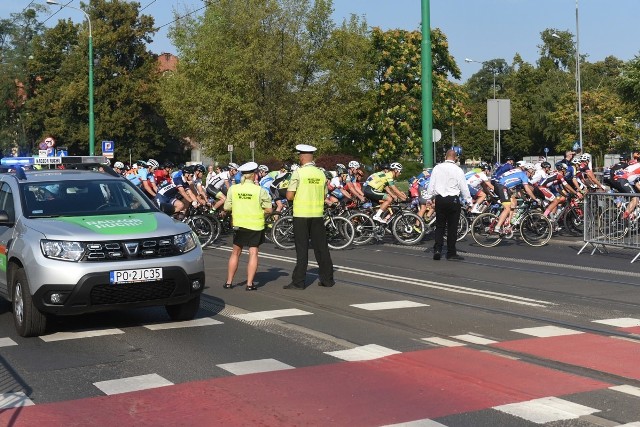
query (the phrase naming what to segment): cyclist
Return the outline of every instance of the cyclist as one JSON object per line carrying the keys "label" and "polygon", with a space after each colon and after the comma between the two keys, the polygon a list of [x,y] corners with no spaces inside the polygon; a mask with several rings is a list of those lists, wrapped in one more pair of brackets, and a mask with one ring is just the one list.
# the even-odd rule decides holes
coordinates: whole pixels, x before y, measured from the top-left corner
{"label": "cyclist", "polygon": [[184,210],[189,203],[197,205],[196,197],[190,192],[190,180],[193,176],[194,170],[191,166],[186,166],[181,169],[179,174],[175,175],[172,182],[159,189],[159,190],[155,198],[156,203],[165,213],[168,207],[172,207],[172,211],[177,214],[184,214]]}
{"label": "cyclist", "polygon": [[125,166],[122,162],[118,161],[116,161],[113,166],[114,171],[119,174],[122,175],[124,175],[125,171]]}
{"label": "cyclist", "polygon": [[199,205],[205,205],[208,203],[208,199],[207,194],[202,182],[206,172],[205,166],[201,164],[197,164],[193,166],[194,173],[193,178],[191,182],[190,188],[192,193],[195,197]]}
{"label": "cyclist", "polygon": [[327,186],[328,195],[325,202],[329,206],[333,204],[351,199],[353,197],[346,187],[348,173],[347,169],[342,164],[338,164],[336,168],[336,176],[328,179]]}
{"label": "cyclist", "polygon": [[471,213],[481,213],[479,207],[486,198],[487,194],[494,191],[494,187],[487,174],[491,172],[491,167],[487,162],[482,162],[479,166],[480,172],[471,171],[464,175],[471,195],[476,200],[471,209]]}
{"label": "cyclist", "polygon": [[587,184],[589,188],[598,188],[603,191],[606,191],[606,188],[602,185],[593,172],[590,166],[591,160],[591,156],[586,153],[580,156],[577,163],[576,168],[580,179]]}
{"label": "cyclist", "polygon": [[[637,182],[640,177],[640,162],[636,162],[628,165],[626,168],[615,171],[613,178],[613,186],[618,192],[622,193],[631,194],[640,193],[640,188]],[[631,197],[623,215],[625,219],[633,212],[638,203],[637,197]]]}
{"label": "cyclist", "polygon": [[353,160],[348,163],[348,174],[346,180],[346,188],[349,193],[356,198],[363,202],[365,201],[365,197],[363,191],[362,193],[361,185],[358,181],[358,172],[360,167],[360,163],[354,160]]}
{"label": "cyclist", "polygon": [[507,156],[505,159],[505,163],[502,164],[497,167],[491,179],[495,181],[499,180],[502,175],[506,172],[513,169],[515,164],[515,160],[513,156]]}
{"label": "cyclist", "polygon": [[382,217],[382,213],[388,209],[395,198],[403,201],[407,201],[407,195],[399,190],[395,184],[395,180],[400,176],[402,169],[402,164],[395,162],[389,166],[389,172],[382,171],[373,174],[368,177],[363,186],[363,192],[365,196],[371,200],[376,200],[381,203],[373,219],[378,222],[386,223],[387,219]]}
{"label": "cyclist", "polygon": [[169,161],[165,161],[162,165],[162,168],[158,168],[154,173],[154,177],[158,188],[166,184],[166,183],[170,183],[171,179],[171,174],[174,167],[173,163]]}
{"label": "cyclist", "polygon": [[500,215],[493,232],[500,234],[502,225],[510,222],[513,210],[517,207],[517,200],[516,196],[519,190],[523,190],[532,200],[536,200],[530,180],[533,175],[535,168],[533,164],[527,163],[521,167],[505,172],[495,186],[496,192],[500,199],[503,206],[503,210]]}
{"label": "cyclist", "polygon": [[141,189],[152,199],[154,198],[157,192],[157,187],[154,180],[153,176],[153,172],[159,165],[157,161],[153,159],[149,159],[148,161],[142,161],[138,162],[138,175],[140,179],[141,183]]}

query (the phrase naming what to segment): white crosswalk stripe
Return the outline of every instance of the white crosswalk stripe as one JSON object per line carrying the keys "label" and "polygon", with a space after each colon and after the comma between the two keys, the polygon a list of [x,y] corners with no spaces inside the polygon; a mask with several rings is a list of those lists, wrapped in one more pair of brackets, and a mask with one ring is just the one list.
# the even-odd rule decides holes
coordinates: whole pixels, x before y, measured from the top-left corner
{"label": "white crosswalk stripe", "polygon": [[498,406],[494,407],[493,409],[512,415],[516,416],[537,424],[541,424],[565,420],[573,419],[599,412],[599,410],[554,397],[546,397],[528,401]]}
{"label": "white crosswalk stripe", "polygon": [[543,326],[539,327],[535,327],[518,329],[513,329],[512,332],[514,332],[541,338],[546,337],[550,337],[571,335],[582,334],[583,332],[561,327],[553,326]]}
{"label": "white crosswalk stripe", "polygon": [[261,359],[259,360],[255,360],[231,363],[221,364],[215,365],[235,375],[243,375],[250,374],[283,370],[294,369],[294,367],[274,359]]}
{"label": "white crosswalk stripe", "polygon": [[400,352],[381,346],[374,344],[357,347],[352,349],[327,352],[324,353],[346,361],[360,361],[371,360],[388,356],[395,354],[399,354]]}
{"label": "white crosswalk stripe", "polygon": [[146,374],[148,375],[143,375],[125,378],[103,381],[94,383],[95,386],[107,395],[111,395],[123,393],[167,386],[173,385],[173,383],[156,374]]}
{"label": "white crosswalk stripe", "polygon": [[382,310],[397,309],[402,308],[425,307],[429,306],[426,304],[411,301],[403,300],[401,301],[392,301],[372,303],[358,304],[351,304],[352,307],[358,308],[369,311]]}

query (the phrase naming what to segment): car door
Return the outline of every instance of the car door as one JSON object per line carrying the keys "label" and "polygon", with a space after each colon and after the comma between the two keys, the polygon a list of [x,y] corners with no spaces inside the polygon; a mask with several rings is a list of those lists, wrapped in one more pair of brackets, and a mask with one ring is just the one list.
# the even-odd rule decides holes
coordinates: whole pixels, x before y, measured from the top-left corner
{"label": "car door", "polygon": [[15,208],[14,193],[7,182],[0,182],[0,211],[6,211],[8,215],[9,219],[7,222],[0,222],[0,294],[7,296],[7,246],[13,234],[15,223]]}

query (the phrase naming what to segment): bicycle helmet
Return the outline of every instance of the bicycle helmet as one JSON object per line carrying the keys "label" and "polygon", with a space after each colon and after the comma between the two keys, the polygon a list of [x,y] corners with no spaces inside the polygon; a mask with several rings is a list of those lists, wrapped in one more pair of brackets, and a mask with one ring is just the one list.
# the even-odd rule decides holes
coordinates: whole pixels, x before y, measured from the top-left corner
{"label": "bicycle helmet", "polygon": [[402,171],[403,167],[402,166],[399,162],[393,162],[395,163],[391,163],[391,166],[390,164],[389,169],[398,171]]}
{"label": "bicycle helmet", "polygon": [[339,163],[337,164],[336,165],[336,170],[342,169],[346,169],[346,166],[343,164]]}
{"label": "bicycle helmet", "polygon": [[282,169],[283,169],[287,171],[291,171],[291,164],[289,163],[283,163],[281,170]]}
{"label": "bicycle helmet", "polygon": [[519,167],[525,167],[527,163],[527,162],[523,160],[519,160],[521,161],[516,162],[516,165]]}
{"label": "bicycle helmet", "polygon": [[485,162],[481,162],[479,166],[481,170],[491,170],[491,165]]}
{"label": "bicycle helmet", "polygon": [[184,175],[191,174],[191,176],[194,172],[194,170],[193,166],[184,166],[181,170],[183,174]]}
{"label": "bicycle helmet", "polygon": [[505,162],[510,161],[515,161],[515,158],[512,156],[506,156],[505,158]]}
{"label": "bicycle helmet", "polygon": [[337,164],[336,173],[339,175],[343,175],[348,173],[346,167],[344,167],[344,165],[339,164],[338,166]]}
{"label": "bicycle helmet", "polygon": [[571,161],[572,164],[578,164],[582,162],[581,158],[579,157],[574,157]]}
{"label": "bicycle helmet", "polygon": [[530,163],[526,163],[524,166],[524,168],[528,171],[533,172],[535,171],[535,167],[534,164]]}
{"label": "bicycle helmet", "polygon": [[348,167],[351,168],[358,168],[360,167],[360,163],[357,161],[353,160],[348,163]]}
{"label": "bicycle helmet", "polygon": [[269,172],[269,168],[265,165],[260,165],[258,168],[259,171],[265,172]]}
{"label": "bicycle helmet", "polygon": [[592,159],[591,158],[590,154],[586,153],[582,154],[579,158],[581,162],[588,162]]}
{"label": "bicycle helmet", "polygon": [[325,176],[327,180],[331,180],[333,178],[333,174],[329,171],[325,171],[327,170],[323,171]]}
{"label": "bicycle helmet", "polygon": [[238,164],[232,162],[228,164],[228,167],[230,170],[234,169],[232,170],[237,170],[239,168]]}
{"label": "bicycle helmet", "polygon": [[206,168],[205,166],[201,164],[198,164],[193,166],[194,172],[200,172],[204,173],[206,172]]}
{"label": "bicycle helmet", "polygon": [[120,169],[124,169],[124,167],[125,167],[123,163],[119,161],[118,161],[114,163],[113,167],[116,168]]}
{"label": "bicycle helmet", "polygon": [[166,169],[167,168],[173,168],[176,166],[170,161],[165,161],[162,166],[162,167]]}
{"label": "bicycle helmet", "polygon": [[555,168],[558,170],[566,170],[567,168],[567,167],[566,163],[560,161],[556,163],[555,164]]}
{"label": "bicycle helmet", "polygon": [[541,163],[541,167],[544,168],[551,168],[551,164],[549,162],[545,161]]}
{"label": "bicycle helmet", "polygon": [[159,163],[154,159],[149,159],[147,162],[147,166],[150,167],[157,168],[159,167]]}
{"label": "bicycle helmet", "polygon": [[142,160],[138,160],[136,163],[136,166],[140,168],[146,168],[148,166],[147,162],[146,162]]}

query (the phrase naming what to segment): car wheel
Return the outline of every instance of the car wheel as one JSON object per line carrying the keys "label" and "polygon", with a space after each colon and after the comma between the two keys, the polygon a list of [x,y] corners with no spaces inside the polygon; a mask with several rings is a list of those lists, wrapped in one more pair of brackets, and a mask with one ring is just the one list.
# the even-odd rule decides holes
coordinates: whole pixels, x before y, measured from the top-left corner
{"label": "car wheel", "polygon": [[16,329],[19,335],[25,337],[38,336],[44,334],[46,329],[47,317],[37,309],[34,305],[26,275],[23,269],[18,269],[14,277],[12,289],[13,289],[13,315]]}
{"label": "car wheel", "polygon": [[195,316],[199,309],[200,305],[200,295],[197,295],[196,297],[182,304],[168,305],[165,306],[167,312],[170,318],[174,321],[179,321],[192,320]]}

